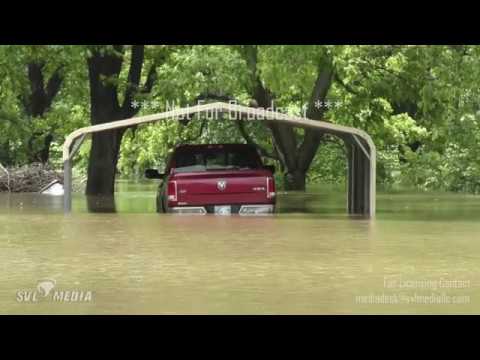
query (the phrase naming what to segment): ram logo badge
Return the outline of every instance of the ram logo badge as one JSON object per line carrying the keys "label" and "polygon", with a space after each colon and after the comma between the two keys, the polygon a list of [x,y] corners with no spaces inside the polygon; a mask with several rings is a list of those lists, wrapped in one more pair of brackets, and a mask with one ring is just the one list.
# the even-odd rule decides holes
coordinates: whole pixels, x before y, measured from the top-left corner
{"label": "ram logo badge", "polygon": [[226,180],[219,180],[217,183],[217,187],[220,191],[224,191],[226,188],[227,184]]}

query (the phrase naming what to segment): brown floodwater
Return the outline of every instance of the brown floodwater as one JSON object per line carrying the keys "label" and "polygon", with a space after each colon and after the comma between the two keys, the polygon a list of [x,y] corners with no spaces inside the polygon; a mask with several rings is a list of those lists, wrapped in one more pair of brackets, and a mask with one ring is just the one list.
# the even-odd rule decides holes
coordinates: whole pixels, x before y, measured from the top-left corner
{"label": "brown floodwater", "polygon": [[382,314],[448,314],[480,312],[480,196],[444,194],[381,193],[378,197],[376,218],[372,220],[345,215],[345,193],[320,187],[305,194],[280,194],[277,215],[249,217],[231,216],[179,216],[155,213],[155,185],[124,183],[119,184],[116,200],[116,213],[88,213],[84,196],[75,194],[72,214],[63,215],[61,197],[32,194],[0,194],[0,314]]}

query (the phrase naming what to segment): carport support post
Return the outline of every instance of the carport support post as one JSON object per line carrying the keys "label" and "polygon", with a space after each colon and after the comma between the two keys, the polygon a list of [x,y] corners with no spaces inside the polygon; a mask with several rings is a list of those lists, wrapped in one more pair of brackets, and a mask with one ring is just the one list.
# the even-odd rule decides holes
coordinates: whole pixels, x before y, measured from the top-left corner
{"label": "carport support post", "polygon": [[348,154],[348,212],[351,214],[362,214],[372,216],[371,201],[371,196],[372,196],[370,187],[371,177],[371,161],[357,144],[350,144]]}
{"label": "carport support post", "polygon": [[353,165],[355,153],[354,155],[354,146],[347,143],[347,167],[348,165],[347,172],[347,210],[349,214],[354,213],[354,183],[355,185],[354,176],[354,169]]}
{"label": "carport support post", "polygon": [[64,212],[71,212],[72,204],[72,164],[73,158],[76,153],[79,149],[85,139],[86,134],[82,134],[79,138],[73,138],[71,146],[68,146],[68,141],[66,146],[64,143],[64,206]]}
{"label": "carport support post", "polygon": [[64,209],[65,213],[71,213],[72,203],[71,195],[72,191],[72,172],[71,159],[67,159],[69,160],[64,161]]}

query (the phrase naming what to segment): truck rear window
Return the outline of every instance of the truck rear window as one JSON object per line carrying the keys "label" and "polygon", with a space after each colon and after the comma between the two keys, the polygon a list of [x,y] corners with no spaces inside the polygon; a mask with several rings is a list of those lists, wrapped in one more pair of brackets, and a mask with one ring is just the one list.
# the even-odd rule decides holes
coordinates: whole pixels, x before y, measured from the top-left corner
{"label": "truck rear window", "polygon": [[203,171],[231,169],[255,169],[261,167],[261,163],[257,153],[252,148],[238,149],[215,148],[213,149],[205,148],[207,149],[198,149],[178,150],[174,157],[174,162],[173,166],[177,172]]}

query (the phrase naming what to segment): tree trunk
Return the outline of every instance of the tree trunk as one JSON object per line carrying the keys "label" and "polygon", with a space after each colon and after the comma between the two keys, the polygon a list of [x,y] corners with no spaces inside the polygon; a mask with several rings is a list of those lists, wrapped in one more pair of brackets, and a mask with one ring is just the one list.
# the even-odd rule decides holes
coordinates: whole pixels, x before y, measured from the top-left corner
{"label": "tree trunk", "polygon": [[284,176],[284,186],[286,191],[305,191],[306,189],[306,172],[302,170],[296,170],[292,172],[287,172]]}
{"label": "tree trunk", "polygon": [[90,154],[90,159],[88,167],[88,177],[86,190],[88,210],[91,212],[115,212],[116,210],[114,198],[114,194],[115,186],[114,187],[116,169],[122,135],[124,135],[117,130],[92,134],[92,142]]}
{"label": "tree trunk", "polygon": [[[134,95],[139,89],[139,85],[144,58],[144,45],[133,45],[131,49],[131,60],[128,75],[128,81],[122,105],[118,102],[118,78],[122,68],[124,50],[122,45],[116,45],[111,49],[103,51],[93,50],[91,56],[87,59],[90,85],[91,121],[92,125],[110,122],[134,116],[139,109],[133,108],[131,103]],[[107,211],[114,205],[113,198],[115,187],[115,177],[121,142],[126,128],[102,132],[93,134],[89,160],[86,194],[89,199],[89,209],[92,205],[91,210]],[[150,92],[156,75],[154,62],[148,74],[146,81],[141,91],[145,93]],[[97,202],[94,197],[104,197],[106,201]]]}
{"label": "tree trunk", "polygon": [[[117,86],[111,80],[119,75],[122,65],[123,56],[119,53],[123,52],[123,48],[118,46],[113,48],[117,53],[113,51],[93,52],[92,56],[87,60],[89,73],[90,91],[91,123],[94,125],[121,119],[120,107],[118,103],[118,99]],[[89,161],[86,194],[90,196],[113,196],[114,192],[114,186],[115,174],[118,157],[118,152],[122,134],[115,131],[93,133]]]}
{"label": "tree trunk", "polygon": [[97,133],[92,135],[92,143],[90,153],[90,159],[88,167],[88,178],[86,191],[88,195],[114,195],[114,185],[117,162],[118,162],[119,150],[121,139],[123,134],[117,130],[112,131]]}
{"label": "tree trunk", "polygon": [[[292,190],[305,191],[306,175],[315,156],[321,141],[322,135],[318,130],[306,129],[303,139],[299,147],[297,143],[297,136],[293,126],[279,123],[274,121],[265,121],[272,134],[274,145],[278,152],[279,158],[282,165],[286,172],[284,176],[286,190]],[[249,93],[255,100],[259,107],[267,108],[272,106],[274,96],[270,90],[264,86],[257,72],[257,60],[258,50],[256,46],[247,45],[243,47],[241,53],[245,60],[250,72],[250,80]],[[332,64],[329,59],[319,64],[318,74],[309,102],[307,112],[307,117],[314,120],[322,120],[325,108],[315,106],[317,101],[324,101],[330,88],[332,81],[334,72]]]}
{"label": "tree trunk", "polygon": [[51,144],[53,140],[53,136],[50,132],[44,136],[41,147],[35,144],[39,142],[39,138],[45,134],[37,132],[31,135],[27,143],[27,154],[29,163],[41,162],[42,164],[46,164],[49,160],[50,150]]}
{"label": "tree trunk", "polygon": [[44,139],[43,146],[39,153],[39,158],[41,162],[41,163],[46,164],[49,160],[50,150],[51,144],[53,140],[53,135],[49,133],[49,134],[46,135]]}
{"label": "tree trunk", "polygon": [[[26,114],[32,120],[43,117],[51,107],[54,99],[60,90],[63,81],[62,66],[59,66],[45,84],[44,73],[45,62],[41,61],[31,61],[27,66],[30,91],[20,96]],[[30,163],[39,161],[45,164],[49,161],[50,148],[53,138],[53,128],[47,132],[33,133],[28,142],[28,159]],[[37,139],[44,137],[41,147],[35,145]]]}

